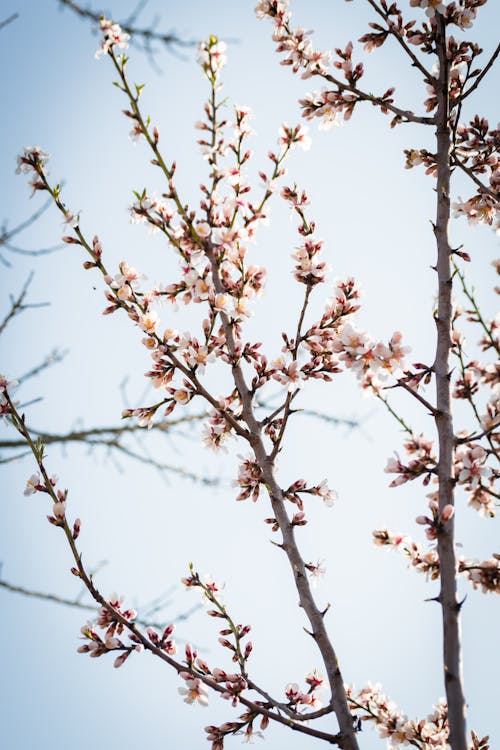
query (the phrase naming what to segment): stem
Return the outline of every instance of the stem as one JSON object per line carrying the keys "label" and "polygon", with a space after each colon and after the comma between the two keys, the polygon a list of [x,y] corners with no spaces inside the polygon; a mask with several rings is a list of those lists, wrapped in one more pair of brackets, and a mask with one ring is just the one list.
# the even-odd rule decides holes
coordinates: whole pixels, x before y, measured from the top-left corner
{"label": "stem", "polygon": [[466,92],[461,95],[461,99],[462,101],[472,93],[478,87],[482,80],[491,68],[500,53],[500,42],[496,48],[485,67],[483,69],[479,76],[477,76],[474,82]]}
{"label": "stem", "polygon": [[388,33],[393,36],[412,61],[412,66],[418,69],[423,75],[426,83],[432,83],[432,76],[408,45],[398,31],[394,29],[388,13],[378,6],[375,0],[366,0],[369,4],[383,19],[386,23],[388,28]]}
{"label": "stem", "polygon": [[[199,671],[193,666],[186,668],[185,664],[177,661],[152,642],[140,631],[135,623],[128,620],[105,599],[94,584],[92,575],[87,572],[82,561],[82,555],[78,550],[65,516],[59,527],[63,531],[72,554],[79,578],[85,586],[92,597],[98,604],[109,612],[114,620],[135,636],[137,643],[141,643],[146,649],[179,672],[188,672],[216,692],[223,693],[226,688],[204,673]],[[262,715],[291,729],[342,747],[351,747],[343,744],[343,737],[307,727],[294,722],[293,720],[252,701],[240,694],[239,701],[257,715]],[[44,464],[41,446],[37,447],[25,425],[24,418],[20,416],[8,393],[4,389],[3,394],[10,408],[11,421],[16,430],[24,437],[37,463],[47,493],[55,503],[59,501]]]}
{"label": "stem", "polygon": [[500,356],[500,348],[499,343],[493,336],[490,328],[486,323],[482,315],[474,295],[474,287],[468,288],[466,282],[464,273],[460,269],[454,259],[452,257],[452,262],[455,272],[460,280],[463,292],[472,305],[473,311],[477,321],[482,327],[488,340],[499,356]]}
{"label": "stem", "polygon": [[411,427],[406,423],[402,417],[398,415],[391,405],[387,398],[383,396],[375,389],[371,390],[377,398],[383,403],[391,415],[396,419],[406,433],[413,437],[414,433]]}
{"label": "stem", "polygon": [[[437,411],[435,418],[439,444],[438,476],[439,480],[439,509],[441,513],[446,505],[454,505],[454,482],[453,469],[454,447],[454,433],[451,409],[451,395],[449,362],[451,347],[452,298],[451,249],[449,244],[448,229],[450,214],[450,163],[451,137],[449,117],[449,70],[447,56],[446,23],[442,15],[437,13],[436,45],[440,69],[437,96],[437,210],[434,231],[437,245],[438,309],[436,318],[437,342],[434,370],[436,379],[436,401]],[[467,750],[465,709],[462,668],[460,606],[457,599],[454,517],[443,525],[437,540],[440,565],[440,589],[439,600],[442,610],[443,632],[443,662],[445,687],[448,706],[449,742],[452,750]]]}
{"label": "stem", "polygon": [[[324,614],[317,606],[310,587],[306,568],[295,539],[295,531],[285,507],[285,495],[275,479],[274,458],[268,455],[262,438],[261,427],[254,414],[252,402],[252,392],[247,386],[241,366],[235,358],[232,368],[233,376],[242,404],[242,416],[246,423],[249,432],[248,441],[252,447],[258,464],[262,472],[262,479],[268,491],[274,515],[279,525],[283,540],[281,547],[285,551],[292,569],[296,586],[299,596],[299,603],[307,615],[311,628],[311,633],[321,653],[327,674],[332,695],[332,705],[338,721],[341,734],[340,746],[345,750],[359,750],[342,677],[335,651],[327,633],[324,622]],[[221,318],[226,338],[228,352],[234,357],[236,348],[232,326],[226,314],[221,312]],[[218,270],[217,262],[212,247],[208,253],[212,268],[212,274],[216,293],[222,293],[224,289]]]}

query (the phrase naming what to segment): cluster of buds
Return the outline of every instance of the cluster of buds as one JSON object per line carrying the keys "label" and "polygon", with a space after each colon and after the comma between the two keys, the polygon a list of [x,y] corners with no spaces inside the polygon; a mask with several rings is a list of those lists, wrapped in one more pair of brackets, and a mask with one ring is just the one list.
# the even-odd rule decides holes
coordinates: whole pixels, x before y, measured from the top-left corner
{"label": "cluster of buds", "polygon": [[147,627],[146,632],[148,638],[152,644],[166,653],[171,656],[175,655],[177,651],[177,646],[175,640],[171,637],[176,625],[170,624],[163,631],[161,635],[152,627]]}
{"label": "cluster of buds", "polygon": [[[58,477],[53,475],[46,479],[37,472],[30,476],[26,483],[24,495],[29,496],[38,492],[49,494],[53,501],[52,515],[46,516],[50,523],[56,526],[63,526],[66,518],[66,506],[68,490],[55,489],[58,481]],[[76,519],[73,529],[73,539],[77,538],[81,528],[81,523],[80,519]]]}
{"label": "cluster of buds", "polygon": [[409,455],[414,458],[405,465],[400,459],[396,452],[394,457],[389,458],[384,472],[398,475],[390,484],[389,487],[396,487],[422,476],[424,485],[429,484],[432,476],[436,472],[437,460],[433,452],[433,442],[422,435],[418,436],[413,436],[406,442],[404,447]]}
{"label": "cluster of buds", "polygon": [[[212,742],[212,750],[223,750],[225,738],[231,735],[243,735],[243,741],[248,743],[252,742],[255,736],[262,738],[263,732],[267,727],[269,723],[269,719],[267,715],[262,715],[253,711],[246,711],[239,717],[241,721],[224,722],[221,726],[210,725],[204,728],[207,735],[207,740]],[[260,718],[260,730],[254,730],[254,723],[259,716]],[[255,701],[256,705],[261,705],[261,702]]]}
{"label": "cluster of buds", "polygon": [[[80,653],[87,653],[93,658],[99,657],[105,654],[118,651],[119,653],[114,662],[114,668],[120,668],[133,651],[140,653],[145,649],[139,638],[133,632],[128,636],[131,643],[127,645],[120,638],[126,626],[125,623],[131,623],[137,618],[137,612],[133,609],[122,609],[122,599],[115,594],[111,594],[108,601],[108,606],[103,606],[98,613],[97,623],[88,623],[81,628],[81,633],[86,642],[76,650]],[[105,631],[102,636],[97,632],[99,629]]]}
{"label": "cluster of buds", "polygon": [[244,500],[251,496],[255,503],[259,497],[262,480],[262,470],[256,461],[251,458],[245,458],[239,466],[238,471],[238,477],[236,484],[242,489],[236,499],[238,501]]}
{"label": "cluster of buds", "polygon": [[435,499],[431,499],[429,503],[430,516],[421,515],[416,518],[417,524],[425,526],[426,537],[431,541],[436,540],[438,535],[443,527],[454,515],[455,508],[450,503],[444,507],[442,513],[439,513],[439,508],[438,503]]}
{"label": "cluster of buds", "polygon": [[300,496],[302,494],[308,494],[320,497],[326,507],[332,507],[338,499],[338,494],[335,490],[330,488],[326,479],[317,485],[308,487],[306,481],[302,479],[298,479],[284,491],[284,495],[287,499],[296,504],[299,510],[303,511],[303,502]]}

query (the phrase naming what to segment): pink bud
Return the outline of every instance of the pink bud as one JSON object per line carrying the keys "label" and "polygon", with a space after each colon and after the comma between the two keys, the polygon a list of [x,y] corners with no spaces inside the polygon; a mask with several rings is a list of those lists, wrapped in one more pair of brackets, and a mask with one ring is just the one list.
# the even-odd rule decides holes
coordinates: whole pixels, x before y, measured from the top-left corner
{"label": "pink bud", "polygon": [[121,667],[128,657],[129,656],[129,652],[124,652],[119,656],[115,659],[113,667],[117,668]]}
{"label": "pink bud", "polygon": [[81,529],[81,519],[77,518],[74,523],[72,536],[75,541],[78,537],[80,533]]}
{"label": "pink bud", "polygon": [[441,515],[441,523],[445,523],[450,520],[453,516],[455,511],[454,506],[447,504],[444,508]]}
{"label": "pink bud", "polygon": [[159,641],[159,637],[155,630],[151,627],[148,627],[146,630],[147,635],[149,639],[152,643],[157,644]]}
{"label": "pink bud", "polygon": [[427,525],[428,523],[432,523],[432,522],[428,517],[424,516],[420,515],[422,516],[418,516],[415,520],[417,524],[422,525]]}
{"label": "pink bud", "polygon": [[53,504],[53,512],[54,516],[58,519],[60,519],[64,518],[65,514],[65,510],[66,504],[64,501],[61,501]]}

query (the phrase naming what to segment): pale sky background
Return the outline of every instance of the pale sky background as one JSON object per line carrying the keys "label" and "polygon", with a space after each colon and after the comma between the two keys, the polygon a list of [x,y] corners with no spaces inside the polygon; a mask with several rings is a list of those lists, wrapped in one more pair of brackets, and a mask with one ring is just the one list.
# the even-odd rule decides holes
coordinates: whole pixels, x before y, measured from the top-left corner
{"label": "pale sky background", "polygon": [[[252,676],[276,696],[320,663],[296,603],[297,598],[284,556],[269,543],[269,506],[264,493],[258,503],[235,503],[236,453],[248,453],[241,444],[221,459],[202,449],[198,432],[168,442],[147,438],[164,460],[223,480],[223,487],[211,488],[172,477],[167,482],[146,466],[75,447],[48,449],[47,465],[69,489],[68,516],[83,518],[80,546],[89,567],[108,561],[95,579],[102,593],[122,593],[130,604],[143,604],[172,589],[168,622],[197,602],[197,593],[185,593],[179,582],[190,564],[225,583],[224,598],[235,621],[253,625]],[[371,530],[384,525],[423,538],[413,519],[426,510],[426,489],[417,483],[393,490],[383,469],[389,456],[403,445],[397,423],[373,400],[363,398],[350,372],[327,384],[309,386],[299,404],[333,416],[360,419],[360,429],[337,428],[306,416],[295,416],[278,470],[283,487],[301,476],[316,484],[326,477],[341,497],[333,509],[308,504],[309,525],[298,534],[307,560],[325,559],[327,574],[316,590],[320,604],[333,603],[327,620],[347,683],[377,682],[410,717],[425,717],[442,694],[440,611],[425,599],[436,595],[437,587],[409,569],[402,558],[371,546]],[[14,174],[16,153],[36,143],[51,154],[50,178],[65,181],[64,197],[69,207],[81,211],[81,228],[88,237],[99,233],[110,269],[125,258],[156,283],[177,279],[177,259],[145,226],[128,224],[133,189],[164,190],[160,175],[150,165],[146,146],[130,144],[123,96],[112,85],[114,75],[108,59],[93,60],[99,39],[70,11],[61,12],[56,0],[2,0],[0,20],[17,11],[20,17],[0,32],[2,107],[0,155],[3,195],[0,216],[14,226],[42,204],[42,195],[29,200],[27,180]],[[433,298],[435,289],[432,180],[420,170],[404,171],[404,147],[432,147],[431,131],[409,125],[390,131],[388,118],[365,106],[345,126],[326,133],[311,127],[312,149],[291,155],[286,182],[306,189],[334,278],[354,275],[366,291],[358,324],[380,340],[401,329],[412,350],[410,361],[432,361],[434,348]],[[85,613],[0,591],[0,746],[13,750],[40,748],[206,748],[204,726],[237,718],[238,712],[214,695],[208,708],[187,706],[176,691],[183,684],[172,671],[146,654],[132,656],[121,670],[113,670],[111,657],[94,660],[76,653]],[[69,350],[66,360],[25,385],[18,397],[25,401],[44,396],[27,410],[29,424],[51,431],[118,422],[123,405],[120,384],[127,375],[130,404],[148,403],[143,374],[150,366],[138,332],[122,315],[103,318],[103,283],[96,273],[82,271],[83,251],[71,246],[41,258],[10,257],[12,268],[0,267],[3,318],[9,293],[19,290],[31,269],[35,271],[30,300],[51,302],[51,306],[27,312],[13,322],[0,342],[0,371],[16,378],[57,347]],[[224,94],[255,112],[252,174],[267,166],[267,150],[275,148],[279,125],[301,120],[297,100],[316,86],[278,65],[269,22],[257,22],[251,1],[150,0],[143,23],[162,12],[158,28],[175,30],[181,38],[202,39],[213,33],[229,41]],[[163,73],[154,71],[144,54],[131,47],[130,80],[146,84],[142,107],[159,127],[166,160],[176,159],[178,191],[195,207],[206,172],[195,130],[208,90],[191,48],[176,56],[160,49],[156,59]],[[21,494],[34,462],[27,460],[1,467],[0,555],[4,580],[73,598],[79,591],[63,536],[47,523],[45,497]],[[295,327],[300,291],[290,272],[297,236],[286,205],[277,197],[272,205],[270,226],[260,228],[252,261],[269,267],[268,294],[258,302],[249,329],[272,357],[279,353],[281,331]],[[463,612],[466,694],[470,703],[469,725],[481,736],[490,734],[492,748],[500,742],[498,710],[498,601],[462,585],[468,596]],[[295,23],[314,30],[317,47],[338,47],[362,35],[372,17],[364,2],[298,0],[293,5]],[[425,95],[418,77],[392,44],[370,57],[365,87],[380,92],[395,84],[401,106],[420,110]],[[490,261],[498,255],[497,240],[487,227],[471,231],[463,220],[452,223],[453,240],[474,256],[469,272],[490,316],[495,308]],[[498,521],[482,519],[459,500],[457,536],[467,556],[485,558],[498,549]],[[198,644],[211,665],[228,665],[217,643],[217,623],[200,611],[178,626],[177,638]],[[57,243],[62,232],[59,214],[52,208],[16,242],[30,250]],[[469,36],[491,51],[497,42],[498,4],[490,1]],[[468,106],[495,122],[499,76],[496,70]],[[265,739],[268,748],[307,748],[316,742],[271,725]],[[415,429],[434,436],[432,421],[407,398],[395,399]],[[200,309],[176,313],[163,307],[162,322],[186,330]],[[108,9],[116,20],[127,15],[135,3],[118,0]],[[369,729],[359,737],[363,750],[385,746]],[[316,312],[328,296],[332,282],[315,292]],[[457,180],[457,193],[467,196],[465,185]]]}

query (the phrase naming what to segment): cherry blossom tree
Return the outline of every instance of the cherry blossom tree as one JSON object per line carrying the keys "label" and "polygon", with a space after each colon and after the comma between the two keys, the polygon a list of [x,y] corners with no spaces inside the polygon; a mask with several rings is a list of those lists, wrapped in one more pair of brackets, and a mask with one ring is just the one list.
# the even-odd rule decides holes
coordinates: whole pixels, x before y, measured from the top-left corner
{"label": "cherry blossom tree", "polygon": [[[363,85],[364,66],[354,60],[354,44],[327,52],[314,49],[310,34],[293,26],[287,0],[261,0],[256,15],[271,20],[280,61],[305,79],[319,79],[323,88],[299,100],[304,117],[328,129],[369,103],[390,118],[391,127],[409,124],[432,128],[434,150],[410,146],[406,152],[406,168],[424,167],[435,195],[435,216],[432,223],[436,247],[435,359],[431,362],[409,362],[409,346],[398,330],[385,342],[373,337],[355,322],[361,294],[354,278],[338,279],[329,293],[323,292],[329,271],[304,187],[286,181],[286,163],[294,149],[308,149],[310,142],[306,126],[283,124],[258,189],[247,178],[252,155],[247,143],[252,134],[250,109],[237,104],[229,118],[220,91],[227,46],[214,35],[199,46],[199,62],[210,92],[197,128],[208,171],[198,208],[189,207],[177,185],[177,165],[163,145],[158,127],[141,110],[142,85],[133,84],[128,76],[127,32],[107,18],[101,18],[102,41],[96,57],[108,57],[117,78],[115,84],[125,99],[131,138],[143,142],[164,179],[165,191],[159,199],[145,190],[136,193],[130,216],[159,232],[180,259],[180,277],[149,289],[141,272],[124,260],[114,272],[107,268],[105,250],[98,234],[87,233],[78,213],[63,200],[62,187],[48,175],[48,154],[39,147],[26,147],[18,159],[18,170],[29,175],[32,191],[48,193],[69,228],[62,240],[84,254],[83,268],[103,278],[106,300],[105,315],[126,314],[153,361],[146,375],[159,394],[153,403],[124,411],[123,417],[146,427],[197,402],[210,411],[204,426],[204,443],[215,452],[238,444],[237,500],[269,503],[268,524],[278,551],[284,555],[323,667],[309,671],[302,686],[292,681],[278,697],[252,677],[250,625],[239,623],[222,598],[220,584],[190,566],[183,585],[199,591],[208,607],[207,615],[221,624],[219,643],[230,663],[210,664],[188,643],[179,655],[172,623],[160,630],[139,625],[137,611],[115,594],[105,598],[84,563],[79,540],[84,528],[46,459],[43,441],[32,436],[15,398],[15,382],[0,379],[2,413],[23,438],[36,461],[36,470],[26,482],[25,495],[46,494],[53,509],[47,520],[64,535],[73,558],[72,571],[100,607],[97,622],[83,625],[80,652],[97,658],[112,653],[115,668],[146,650],[179,674],[184,702],[205,706],[217,694],[240,711],[221,724],[205,727],[213,750],[221,750],[230,735],[243,734],[247,741],[276,722],[306,736],[350,750],[359,748],[359,731],[368,722],[394,747],[488,750],[488,739],[467,728],[458,582],[462,578],[484,593],[500,592],[500,554],[476,561],[457,549],[454,522],[464,503],[487,518],[495,517],[498,497],[493,484],[498,477],[499,412],[498,323],[487,319],[464,271],[472,258],[462,247],[452,248],[448,234],[451,212],[474,224],[498,225],[498,133],[480,114],[463,115],[500,51],[481,64],[479,45],[465,39],[487,0],[410,0],[410,10],[379,0],[366,0],[376,18],[359,40],[367,52],[376,51],[392,38],[422,79],[424,101],[410,110],[401,105],[392,86],[374,93]],[[289,484],[281,482],[276,463],[285,445],[303,391],[316,380],[328,391],[346,370],[352,370],[363,392],[373,396],[393,415],[406,434],[404,459],[397,451],[385,466],[393,488],[420,479],[428,490],[428,509],[415,520],[425,528],[425,545],[385,527],[373,530],[374,545],[395,549],[440,588],[434,599],[442,611],[442,669],[445,698],[437,701],[426,718],[410,719],[374,684],[356,690],[349,682],[349,665],[338,652],[327,624],[328,606],[321,606],[312,589],[324,571],[321,563],[309,562],[301,550],[301,533],[313,503],[336,506],[338,493],[320,476],[313,484],[299,477]],[[250,240],[255,239],[278,191],[296,220],[298,239],[292,257],[294,282],[300,285],[303,300],[282,337],[282,350],[268,355],[246,332],[265,286],[266,269],[251,262]],[[203,312],[196,333],[164,327],[158,307],[161,302],[171,306],[192,305]],[[393,390],[407,394],[428,415],[428,434],[418,433],[391,399]],[[458,172],[468,177],[469,193],[453,202],[453,179]],[[480,337],[477,359],[465,348],[464,329]],[[278,388],[278,405],[270,407],[265,394]],[[322,298],[322,313],[316,316],[313,300]]]}

